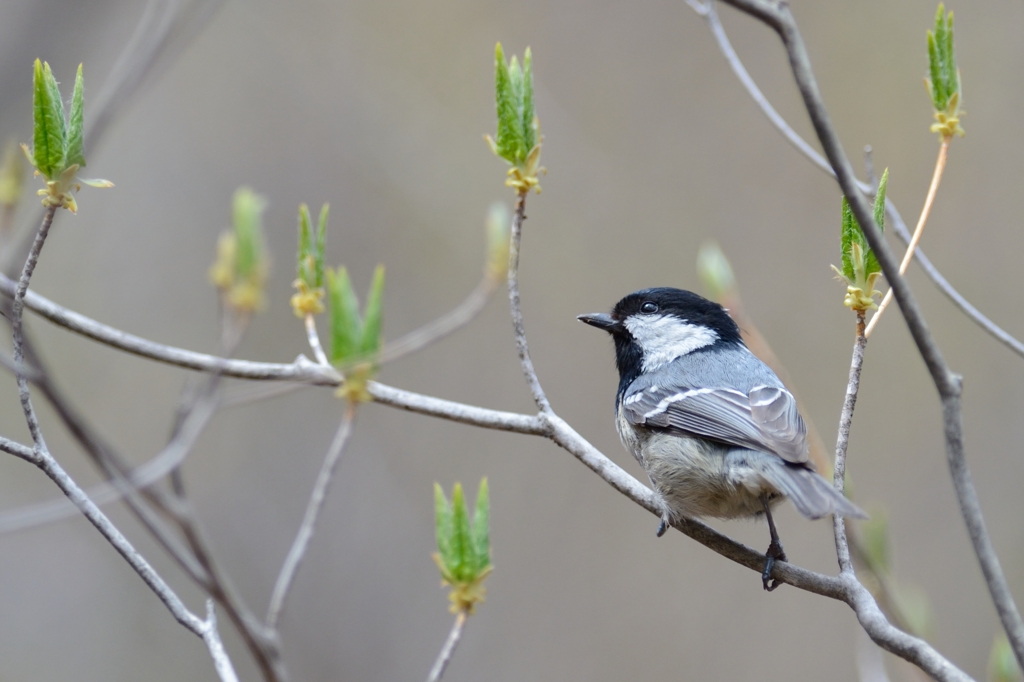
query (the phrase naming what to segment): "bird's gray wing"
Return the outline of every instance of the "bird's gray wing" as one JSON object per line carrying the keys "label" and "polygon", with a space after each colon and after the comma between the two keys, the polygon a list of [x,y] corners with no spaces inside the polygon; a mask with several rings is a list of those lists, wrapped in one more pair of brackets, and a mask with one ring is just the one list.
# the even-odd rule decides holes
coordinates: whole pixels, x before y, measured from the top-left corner
{"label": "bird's gray wing", "polygon": [[782,387],[757,386],[748,393],[731,388],[704,388],[668,387],[653,385],[623,395],[622,407],[628,419],[635,424],[664,429],[718,441],[728,444],[776,454],[786,461],[800,463],[807,462],[806,427],[797,410],[794,397]]}

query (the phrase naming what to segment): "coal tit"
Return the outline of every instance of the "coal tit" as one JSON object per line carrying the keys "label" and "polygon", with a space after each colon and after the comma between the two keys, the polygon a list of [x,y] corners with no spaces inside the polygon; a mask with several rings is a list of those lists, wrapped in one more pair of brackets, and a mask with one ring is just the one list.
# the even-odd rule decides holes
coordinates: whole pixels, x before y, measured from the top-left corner
{"label": "coal tit", "polygon": [[864,513],[817,473],[809,460],[805,426],[793,397],[772,370],[747,349],[735,322],[723,307],[692,292],[671,288],[653,288],[634,292],[618,302],[610,313],[580,315],[578,319],[613,335],[620,379],[616,399],[617,430],[624,447],[642,464],[662,502],[663,514],[658,537],[679,517],[739,518],[765,514],[772,537],[762,578],[766,591],[780,584],[770,582],[774,560],[786,560],[771,514],[771,507],[788,497],[805,517],[816,519],[830,514],[865,518]]}

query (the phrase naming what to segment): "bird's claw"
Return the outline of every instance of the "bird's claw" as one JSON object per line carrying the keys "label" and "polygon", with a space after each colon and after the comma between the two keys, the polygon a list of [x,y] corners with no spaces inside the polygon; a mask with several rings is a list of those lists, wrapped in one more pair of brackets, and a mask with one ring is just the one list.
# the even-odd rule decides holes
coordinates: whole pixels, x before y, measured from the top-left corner
{"label": "bird's claw", "polygon": [[774,539],[766,552],[766,560],[764,569],[761,576],[764,590],[771,592],[782,584],[778,579],[773,579],[772,574],[774,566],[776,561],[787,561],[786,555],[781,544]]}

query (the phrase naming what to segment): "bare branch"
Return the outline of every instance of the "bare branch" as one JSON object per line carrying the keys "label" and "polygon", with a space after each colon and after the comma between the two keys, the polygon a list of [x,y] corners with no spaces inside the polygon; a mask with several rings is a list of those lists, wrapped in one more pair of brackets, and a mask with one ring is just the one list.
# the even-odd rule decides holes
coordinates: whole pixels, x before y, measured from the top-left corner
{"label": "bare branch", "polygon": [[[687,0],[687,2],[707,23],[729,65],[762,112],[784,137],[788,141],[820,170],[835,178],[835,173],[827,160],[796,133],[774,108],[759,89],[736,54],[716,13],[715,0]],[[932,282],[967,316],[989,334],[1019,355],[1024,357],[1024,344],[997,325],[981,312],[955,289],[920,249],[916,249],[914,255],[918,263]],[[906,243],[911,243],[912,236],[893,201],[886,197],[886,214],[894,232]],[[856,181],[861,191],[873,195],[874,189],[873,184]]]}
{"label": "bare branch", "polygon": [[300,527],[280,571],[273,590],[265,620],[267,628],[276,630],[287,597],[313,536],[317,519],[325,501],[337,465],[351,432],[356,408],[355,403],[349,403],[346,407],[342,420],[326,455],[312,492]]}
{"label": "bare branch", "polygon": [[38,466],[40,461],[38,456],[32,448],[0,436],[0,451],[6,452]]}
{"label": "bare branch", "polygon": [[444,672],[454,653],[456,647],[460,640],[464,626],[467,620],[467,614],[465,610],[460,610],[456,616],[455,620],[447,638],[442,647],[437,658],[428,675],[427,682],[439,682],[443,676]]}
{"label": "bare branch", "polygon": [[318,334],[316,325],[315,316],[311,314],[306,314],[304,322],[307,334],[307,339],[310,346],[318,363],[323,366],[329,366],[330,364],[322,347]]}
{"label": "bare branch", "polygon": [[521,309],[518,281],[518,272],[522,230],[522,226],[525,219],[525,205],[528,189],[519,192],[512,223],[509,257],[508,283],[511,313],[516,344],[523,372],[535,402],[541,413],[551,413],[551,408],[539,381],[530,356]]}
{"label": "bare branch", "polygon": [[778,33],[785,47],[793,74],[816,133],[836,174],[837,180],[882,267],[920,354],[928,368],[941,399],[948,465],[966,525],[993,601],[1018,662],[1024,667],[1024,626],[986,528],[976,491],[964,458],[961,398],[961,377],[950,370],[926,323],[915,298],[904,278],[899,274],[898,263],[873,218],[871,207],[859,187],[852,168],[832,125],[816,82],[805,46],[787,3],[764,0],[725,0],[732,6],[763,21]]}
{"label": "bare branch", "polygon": [[207,630],[203,638],[214,661],[215,669],[221,682],[238,682],[238,678],[220,639],[217,624],[213,600],[209,598],[206,603],[207,609]]}
{"label": "bare branch", "polygon": [[[855,343],[851,363],[848,385],[840,418],[834,465],[833,485],[838,492],[844,493],[845,484],[846,458],[853,415],[859,391],[859,385],[867,339],[865,332],[865,312],[859,309],[856,313],[857,318]],[[844,519],[838,515],[833,517],[834,533],[838,560],[841,572],[845,574],[854,574]]]}
{"label": "bare branch", "polygon": [[[13,332],[13,351],[15,363],[18,367],[17,380],[20,399],[34,444],[34,451],[38,459],[37,465],[75,504],[87,518],[129,564],[172,613],[176,620],[207,643],[213,655],[211,643],[218,639],[216,633],[211,634],[212,622],[202,620],[188,610],[180,599],[145,559],[87,496],[51,455],[44,441],[32,403],[26,377],[20,368],[24,360],[25,344],[22,315],[29,282],[53,221],[56,207],[51,207],[46,211],[26,260],[13,297],[10,320]],[[221,661],[218,665],[218,672],[230,670],[230,663],[220,648]],[[226,679],[233,679],[233,673]]]}
{"label": "bare branch", "polygon": [[485,274],[478,284],[458,306],[440,317],[390,343],[385,344],[379,355],[379,363],[391,361],[420,350],[465,326],[481,312],[497,288],[500,280],[494,276],[491,268],[485,268]]}

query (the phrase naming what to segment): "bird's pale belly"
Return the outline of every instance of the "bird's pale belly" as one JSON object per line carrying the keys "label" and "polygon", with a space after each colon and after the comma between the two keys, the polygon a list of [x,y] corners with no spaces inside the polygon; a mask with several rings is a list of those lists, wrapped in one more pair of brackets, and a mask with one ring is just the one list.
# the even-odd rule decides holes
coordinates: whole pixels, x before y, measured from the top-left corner
{"label": "bird's pale belly", "polygon": [[635,428],[620,416],[617,422],[620,438],[628,451],[634,454],[647,473],[655,490],[660,496],[671,521],[683,517],[703,517],[734,518],[755,516],[764,512],[762,498],[766,497],[772,506],[783,499],[781,493],[761,476],[758,460],[772,455],[744,449],[732,448],[703,439],[682,437],[646,428]]}

